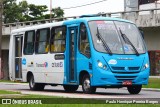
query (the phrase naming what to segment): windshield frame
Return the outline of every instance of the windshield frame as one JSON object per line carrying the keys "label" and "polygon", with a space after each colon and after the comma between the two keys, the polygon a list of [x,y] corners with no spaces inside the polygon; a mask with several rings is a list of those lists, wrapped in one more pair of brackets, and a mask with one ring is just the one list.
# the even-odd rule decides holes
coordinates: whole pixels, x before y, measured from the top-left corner
{"label": "windshield frame", "polygon": [[[93,46],[94,50],[98,51],[97,52],[103,53],[107,54],[105,53],[109,54],[107,51],[103,52],[104,51],[100,51],[95,48],[95,44],[93,40],[93,36],[91,32],[91,28],[89,24],[89,22],[96,21],[110,21],[114,23],[114,25],[116,21],[117,22],[120,22],[132,24],[135,26],[136,26],[138,33],[141,39],[142,43],[144,46],[144,52],[143,53],[139,53],[139,55],[141,55],[147,53],[147,49],[146,44],[143,37],[142,36],[142,35],[135,23],[125,21],[117,20],[107,20],[101,19],[103,20],[99,19],[101,20],[89,20],[87,23],[88,29],[89,27],[89,31],[91,38],[91,39]],[[127,54],[124,52],[124,48],[123,50],[123,54],[119,53],[111,53],[114,55],[136,55],[136,53],[131,54]],[[122,36],[121,38],[120,33],[118,30],[118,37],[120,38],[120,42],[122,43],[122,46],[125,44],[123,43],[122,42]],[[115,24],[116,29],[117,29],[117,27]]]}

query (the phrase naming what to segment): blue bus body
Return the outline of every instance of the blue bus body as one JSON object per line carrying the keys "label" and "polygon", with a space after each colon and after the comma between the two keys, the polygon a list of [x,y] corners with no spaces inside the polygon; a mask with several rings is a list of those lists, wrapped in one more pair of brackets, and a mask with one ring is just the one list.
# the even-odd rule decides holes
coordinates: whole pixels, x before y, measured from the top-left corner
{"label": "blue bus body", "polygon": [[[114,54],[110,55],[106,53],[100,52],[97,51],[94,47],[92,38],[89,26],[88,27],[88,22],[94,20],[92,21],[98,20],[115,21],[119,21],[129,23],[133,23],[129,21],[115,18],[93,17],[89,17],[91,18],[82,18],[64,22],[64,25],[76,27],[79,29],[80,28],[80,23],[85,23],[87,29],[89,41],[90,43],[91,56],[92,57],[88,58],[80,53],[78,46],[75,48],[76,52],[75,54],[76,56],[75,68],[76,70],[75,77],[76,77],[73,82],[77,85],[83,84],[81,83],[82,77],[80,76],[84,73],[81,72],[86,72],[89,74],[91,83],[90,85],[92,86],[99,87],[122,87],[127,85],[123,85],[124,80],[125,81],[132,81],[132,85],[147,85],[149,76],[150,68],[144,68],[145,64],[149,64],[149,60],[147,50],[145,53],[137,55],[133,54],[124,55],[122,54]],[[65,75],[64,84],[68,85],[72,85],[69,80],[69,69],[65,69]],[[101,63],[106,65],[105,69],[98,67],[98,62],[96,61],[100,61]],[[65,56],[69,55],[70,54],[69,47],[69,43],[65,52]],[[69,66],[69,59],[65,58],[65,67]],[[75,41],[77,45],[78,43],[79,34],[79,30],[78,31],[78,36]],[[67,40],[69,40],[71,36],[67,36]]]}

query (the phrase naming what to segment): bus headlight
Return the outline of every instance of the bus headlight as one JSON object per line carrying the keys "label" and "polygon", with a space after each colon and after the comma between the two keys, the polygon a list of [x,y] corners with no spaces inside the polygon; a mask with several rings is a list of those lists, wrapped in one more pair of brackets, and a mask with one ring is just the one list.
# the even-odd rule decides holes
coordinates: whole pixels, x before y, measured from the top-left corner
{"label": "bus headlight", "polygon": [[147,69],[148,67],[149,69],[149,64],[147,63],[143,66],[143,70]]}
{"label": "bus headlight", "polygon": [[98,61],[98,66],[99,68],[103,68],[105,71],[107,68],[107,66],[100,61],[98,59],[97,63]]}
{"label": "bus headlight", "polygon": [[105,65],[103,65],[103,69],[106,70],[107,70],[107,66]]}
{"label": "bus headlight", "polygon": [[99,61],[98,62],[98,67],[102,68],[103,67],[103,63]]}

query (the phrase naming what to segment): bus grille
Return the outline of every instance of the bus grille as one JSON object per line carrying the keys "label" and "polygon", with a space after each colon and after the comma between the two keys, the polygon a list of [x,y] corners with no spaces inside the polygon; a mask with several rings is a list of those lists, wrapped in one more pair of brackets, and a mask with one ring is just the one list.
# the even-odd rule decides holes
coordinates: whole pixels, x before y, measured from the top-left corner
{"label": "bus grille", "polygon": [[138,76],[115,76],[117,80],[121,80],[119,81],[124,80],[122,81],[127,80],[133,80]]}
{"label": "bus grille", "polygon": [[134,81],[137,76],[115,76],[118,81],[116,82],[122,84],[123,81],[132,81],[133,84],[134,82]]}
{"label": "bus grille", "polygon": [[111,69],[112,67],[112,72],[116,74],[136,74],[140,72],[140,67],[128,67],[128,70],[126,72],[125,67],[113,67],[112,65]]}
{"label": "bus grille", "polygon": [[141,68],[139,67],[128,67],[130,71],[131,70],[139,70]]}
{"label": "bus grille", "polygon": [[112,67],[113,70],[125,70],[125,67]]}
{"label": "bus grille", "polygon": [[[121,83],[120,84],[124,81],[132,81],[133,84],[135,79],[136,79],[137,75],[140,71],[140,67],[127,67],[127,71],[125,67],[119,67],[111,66],[112,70],[112,72],[117,80],[117,83]],[[126,75],[127,74],[129,75]]]}
{"label": "bus grille", "polygon": [[[116,67],[112,66],[112,69],[115,71],[121,71],[125,70],[125,67]],[[128,70],[136,71],[140,69],[140,67],[128,67]]]}
{"label": "bus grille", "polygon": [[139,72],[140,71],[134,72],[130,71],[128,72],[124,71],[126,72],[118,72],[112,71],[112,73],[117,74],[138,74]]}

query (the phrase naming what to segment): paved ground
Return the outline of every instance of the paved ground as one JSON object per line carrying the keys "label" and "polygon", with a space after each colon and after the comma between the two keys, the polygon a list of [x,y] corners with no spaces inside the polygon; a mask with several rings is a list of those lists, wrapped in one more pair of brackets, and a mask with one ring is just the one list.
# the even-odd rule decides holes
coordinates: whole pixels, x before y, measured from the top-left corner
{"label": "paved ground", "polygon": [[29,90],[29,88],[28,84],[23,84],[25,83],[21,84],[17,83],[19,84],[7,83],[0,83],[0,89],[11,90],[17,91],[21,91],[24,94],[33,94],[44,95],[55,96],[59,96],[75,98],[160,98],[160,91],[150,91],[142,90],[140,94],[136,95],[130,95],[126,89],[127,88],[117,89],[108,89],[98,88],[96,92],[96,94],[83,94],[82,92],[81,85],[79,88],[77,91],[78,92],[72,93],[66,93],[63,88],[62,86],[53,87],[51,86],[46,86],[44,91],[33,91]]}

